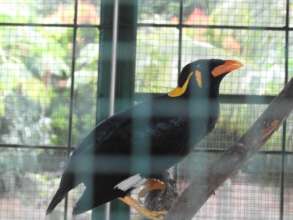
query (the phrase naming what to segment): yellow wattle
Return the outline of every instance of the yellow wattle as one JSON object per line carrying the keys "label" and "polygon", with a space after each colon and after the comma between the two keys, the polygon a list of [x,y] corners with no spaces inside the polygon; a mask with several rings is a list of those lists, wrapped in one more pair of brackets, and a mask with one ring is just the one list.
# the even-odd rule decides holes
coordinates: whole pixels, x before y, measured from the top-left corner
{"label": "yellow wattle", "polygon": [[174,89],[168,93],[168,96],[173,97],[177,97],[183,95],[186,91],[190,80],[192,75],[192,73],[190,73],[188,77],[183,86],[184,87],[178,87]]}
{"label": "yellow wattle", "polygon": [[196,70],[195,74],[195,78],[197,83],[200,88],[202,88],[203,87],[202,74],[200,71]]}

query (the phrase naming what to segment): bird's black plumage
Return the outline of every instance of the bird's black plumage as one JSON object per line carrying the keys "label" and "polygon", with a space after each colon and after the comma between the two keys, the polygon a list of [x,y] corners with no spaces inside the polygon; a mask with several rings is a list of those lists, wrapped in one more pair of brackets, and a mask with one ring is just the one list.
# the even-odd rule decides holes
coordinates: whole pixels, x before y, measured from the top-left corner
{"label": "bird's black plumage", "polygon": [[74,214],[78,214],[119,197],[125,196],[132,188],[125,190],[120,189],[115,186],[131,176],[138,174],[147,177],[156,177],[164,171],[175,164],[187,154],[192,147],[214,128],[219,114],[219,104],[218,100],[220,83],[225,74],[240,67],[228,68],[221,68],[228,63],[222,60],[199,60],[184,67],[179,77],[177,90],[165,95],[153,96],[148,100],[125,111],[117,114],[99,123],[79,145],[72,155],[61,179],[60,185],[47,210],[49,214],[69,191],[80,183],[85,183],[86,189],[74,209]]}

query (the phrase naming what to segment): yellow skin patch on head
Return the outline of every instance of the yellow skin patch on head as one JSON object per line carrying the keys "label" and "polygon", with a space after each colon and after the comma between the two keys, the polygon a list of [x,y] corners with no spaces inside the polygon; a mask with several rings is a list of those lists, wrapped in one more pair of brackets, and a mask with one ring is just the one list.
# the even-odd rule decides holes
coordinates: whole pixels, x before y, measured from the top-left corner
{"label": "yellow skin patch on head", "polygon": [[196,70],[195,74],[195,78],[198,86],[201,88],[203,87],[202,74],[200,71]]}
{"label": "yellow skin patch on head", "polygon": [[173,90],[167,94],[169,95],[167,96],[173,97],[177,97],[183,95],[185,93],[188,86],[190,80],[193,73],[190,73],[187,79],[182,87],[178,87]]}
{"label": "yellow skin patch on head", "polygon": [[[169,95],[167,96],[174,97],[178,97],[184,94],[185,93],[189,83],[192,76],[193,72],[191,73],[190,73],[187,79],[182,87],[178,87],[173,90],[167,94]],[[194,73],[196,82],[199,87],[202,88],[203,84],[202,77],[202,73],[200,71],[196,70],[195,73]]]}

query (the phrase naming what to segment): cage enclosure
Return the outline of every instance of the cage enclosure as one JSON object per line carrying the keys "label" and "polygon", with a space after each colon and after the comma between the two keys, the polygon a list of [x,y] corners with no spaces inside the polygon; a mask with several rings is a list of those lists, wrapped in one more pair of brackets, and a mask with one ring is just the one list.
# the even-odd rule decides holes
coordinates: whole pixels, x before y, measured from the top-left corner
{"label": "cage enclosure", "polygon": [[[143,219],[143,217],[115,200],[111,203],[77,216],[71,215],[74,205],[84,190],[82,185],[71,191],[51,215],[45,217],[46,209],[59,184],[60,178],[72,151],[98,123],[113,113],[120,112],[150,99],[151,95],[166,94],[177,86],[179,73],[186,64],[199,59],[233,59],[241,61],[244,65],[240,70],[225,77],[220,86],[220,116],[215,129],[193,149],[186,159],[170,169],[163,179],[168,180],[170,197],[163,205],[170,207],[173,197],[179,196],[189,184],[194,174],[203,170],[212,163],[230,146],[240,138],[279,93],[293,75],[293,28],[291,24],[293,1],[285,0],[133,0],[0,0],[0,219],[35,220],[44,219],[61,220],[72,219],[79,220],[102,219]],[[277,220],[289,220],[293,218],[293,119],[292,114],[265,145],[210,197],[193,219],[225,220],[229,219],[258,220],[262,219]],[[145,200],[145,205],[151,208],[162,208],[162,202],[149,194]],[[134,166],[140,166],[143,162],[134,158]],[[148,147],[147,142],[142,145]]]}

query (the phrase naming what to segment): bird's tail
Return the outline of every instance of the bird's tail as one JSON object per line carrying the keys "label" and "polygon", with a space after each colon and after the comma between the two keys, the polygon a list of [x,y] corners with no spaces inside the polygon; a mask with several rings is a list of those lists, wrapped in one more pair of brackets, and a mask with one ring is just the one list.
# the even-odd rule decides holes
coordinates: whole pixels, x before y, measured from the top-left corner
{"label": "bird's tail", "polygon": [[72,215],[77,215],[85,212],[96,207],[101,205],[118,197],[112,190],[110,191],[104,187],[100,185],[101,186],[92,188],[87,186],[82,195],[76,203],[73,209]]}
{"label": "bird's tail", "polygon": [[59,188],[52,199],[47,209],[46,214],[47,215],[53,211],[54,209],[58,204],[66,195],[69,191],[80,183],[80,181],[77,181],[74,174],[69,172],[65,172],[62,177],[61,180]]}
{"label": "bird's tail", "polygon": [[46,215],[50,214],[58,204],[65,196],[67,192],[63,192],[65,191],[61,188],[59,188],[51,201],[46,211]]}
{"label": "bird's tail", "polygon": [[82,195],[75,205],[72,213],[73,215],[77,215],[82,213],[94,207],[93,203],[94,201],[92,200],[93,196],[93,194],[92,190],[89,190],[89,188],[86,188]]}

